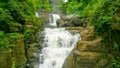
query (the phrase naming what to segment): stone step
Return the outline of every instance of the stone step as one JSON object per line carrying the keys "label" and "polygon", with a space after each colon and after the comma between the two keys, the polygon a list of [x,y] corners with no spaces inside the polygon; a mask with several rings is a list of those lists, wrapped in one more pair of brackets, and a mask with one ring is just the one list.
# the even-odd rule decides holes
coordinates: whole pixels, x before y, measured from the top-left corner
{"label": "stone step", "polygon": [[92,33],[91,33],[87,30],[84,30],[80,31],[81,38],[82,37],[86,37],[87,35],[96,36]]}
{"label": "stone step", "polygon": [[81,40],[86,41],[91,41],[95,39],[95,36],[93,35],[86,35],[84,38],[83,36]]}
{"label": "stone step", "polygon": [[84,29],[85,30],[80,31],[80,35],[84,37],[84,36],[89,35],[94,35],[94,27],[92,25],[90,28],[90,26]]}
{"label": "stone step", "polygon": [[81,51],[84,52],[89,52],[87,51],[94,52],[110,52],[110,48],[109,45],[103,45],[103,43],[102,42],[97,40],[92,40],[94,41],[79,41],[77,44],[76,49]]}
{"label": "stone step", "polygon": [[74,52],[75,60],[74,58],[75,63],[75,67],[78,68],[94,68],[101,59],[107,57],[108,54],[107,53],[93,52],[80,52],[76,51],[78,52],[77,54],[74,50]]}
{"label": "stone step", "polygon": [[66,30],[84,30],[84,28],[82,27],[66,27]]}

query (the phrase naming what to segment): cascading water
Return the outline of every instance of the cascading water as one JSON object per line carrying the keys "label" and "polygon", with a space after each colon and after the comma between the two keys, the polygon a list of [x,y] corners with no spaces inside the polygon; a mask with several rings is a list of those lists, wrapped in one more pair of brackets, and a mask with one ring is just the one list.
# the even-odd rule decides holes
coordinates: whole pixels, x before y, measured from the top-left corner
{"label": "cascading water", "polygon": [[56,22],[58,18],[59,20],[60,18],[61,17],[57,14],[49,14],[49,23],[50,21],[49,25],[53,26],[57,26]]}
{"label": "cascading water", "polygon": [[[80,39],[80,35],[79,34],[73,35],[68,31],[64,29],[66,28],[45,28],[45,30],[43,32],[44,38],[44,42],[42,46],[43,47],[42,50],[42,54],[41,52],[39,59],[40,57],[40,60],[39,65],[34,68],[62,68],[62,66],[64,62],[64,61],[69,54],[72,50],[76,44],[76,42]],[[53,14],[53,21],[55,22],[58,16]]]}
{"label": "cascading water", "polygon": [[63,0],[63,2],[68,2],[68,0]]}

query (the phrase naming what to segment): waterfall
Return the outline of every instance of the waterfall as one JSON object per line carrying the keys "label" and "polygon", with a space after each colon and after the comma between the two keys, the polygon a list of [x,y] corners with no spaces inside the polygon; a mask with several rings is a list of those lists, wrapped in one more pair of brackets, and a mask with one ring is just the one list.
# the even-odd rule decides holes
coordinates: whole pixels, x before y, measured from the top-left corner
{"label": "waterfall", "polygon": [[36,17],[39,17],[39,13],[37,12],[35,13]]}
{"label": "waterfall", "polygon": [[56,22],[58,18],[59,20],[60,18],[61,17],[57,14],[49,14],[49,23],[50,21],[49,25],[53,26],[57,26]]}
{"label": "waterfall", "polygon": [[[35,66],[37,67],[34,68],[62,68],[62,66],[66,58],[72,50],[76,44],[76,42],[80,39],[80,35],[78,34],[72,35],[69,31],[64,28],[45,28],[43,32],[42,31],[44,38],[44,42],[42,46],[42,51],[39,55],[39,64]],[[57,16],[59,15],[53,14],[52,14],[53,16],[53,20],[52,18],[53,22],[52,20],[53,23],[52,23],[54,27],[56,24],[56,20],[61,17]]]}
{"label": "waterfall", "polygon": [[68,0],[63,0],[63,2],[68,2]]}

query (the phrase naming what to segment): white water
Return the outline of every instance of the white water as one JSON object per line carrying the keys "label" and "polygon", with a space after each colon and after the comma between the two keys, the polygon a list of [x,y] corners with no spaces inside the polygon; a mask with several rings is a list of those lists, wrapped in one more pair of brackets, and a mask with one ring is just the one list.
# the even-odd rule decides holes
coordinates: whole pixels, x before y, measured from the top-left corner
{"label": "white water", "polygon": [[[40,55],[39,59],[40,58],[39,66],[38,64],[35,68],[62,68],[62,66],[66,58],[72,50],[76,44],[76,42],[80,39],[80,35],[79,34],[73,35],[68,31],[64,29],[66,28],[45,28],[43,32],[44,38],[44,42],[42,46],[43,47],[42,52]],[[54,22],[55,21],[57,20],[54,20],[58,18],[53,18]]]}
{"label": "white water", "polygon": [[56,22],[58,18],[59,20],[60,18],[61,17],[57,14],[49,14],[49,23],[50,21],[49,25],[53,26],[57,26]]}
{"label": "white water", "polygon": [[68,2],[68,0],[63,0],[63,2]]}
{"label": "white water", "polygon": [[36,17],[39,17],[39,13],[37,12],[35,13]]}

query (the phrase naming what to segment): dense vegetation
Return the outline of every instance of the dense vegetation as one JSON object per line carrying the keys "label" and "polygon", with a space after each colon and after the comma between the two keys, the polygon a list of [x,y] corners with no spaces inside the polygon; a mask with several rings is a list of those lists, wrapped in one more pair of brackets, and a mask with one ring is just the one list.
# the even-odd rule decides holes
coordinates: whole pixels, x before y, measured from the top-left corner
{"label": "dense vegetation", "polygon": [[[60,5],[61,11],[65,14],[73,14],[73,13],[78,15],[78,14],[85,18],[88,17],[90,18],[90,25],[94,26],[95,30],[95,35],[98,36],[100,35],[103,36],[106,43],[109,43],[109,45],[111,48],[111,53],[114,54],[115,57],[112,63],[114,68],[119,68],[120,66],[120,53],[119,55],[120,49],[120,28],[120,0],[68,0],[70,1],[66,3],[62,3],[61,7]],[[12,43],[11,40],[17,38],[21,37],[22,36],[24,37],[25,43],[29,43],[34,37],[32,37],[36,32],[39,28],[40,25],[42,25],[41,20],[35,16],[36,11],[43,9],[49,11],[51,10],[50,3],[49,5],[49,0],[12,0],[0,0],[0,47],[7,47],[16,46],[15,43]],[[51,3],[54,0],[50,0]]]}
{"label": "dense vegetation", "polygon": [[[21,34],[24,36],[25,40],[29,38],[27,37],[33,36],[31,35],[35,34],[36,30],[38,30],[39,26],[42,25],[41,22],[41,20],[36,17],[35,14],[37,10],[41,8],[39,3],[41,3],[40,0],[0,0],[0,47],[2,46],[7,47],[15,45],[13,44],[15,43],[11,44],[10,40],[12,39],[10,38],[13,38],[21,36]],[[33,29],[28,29],[31,28]]]}
{"label": "dense vegetation", "polygon": [[0,64],[0,68],[19,68],[20,65],[20,68],[25,68],[27,63],[29,63],[28,52],[33,53],[33,50],[32,52],[28,50],[28,47],[30,47],[30,45],[35,45],[35,43],[37,43],[36,39],[38,36],[39,30],[41,30],[40,28],[42,25],[41,19],[38,17],[36,17],[36,12],[39,12],[41,10],[45,10],[49,11],[51,10],[50,5],[48,0],[44,1],[45,0],[0,0],[0,57],[1,59]]}
{"label": "dense vegetation", "polygon": [[83,17],[85,18],[88,17],[90,18],[90,22],[89,24],[93,26],[94,26],[95,31],[95,35],[98,36],[100,35],[104,37],[104,41],[105,43],[109,43],[109,47],[111,47],[111,53],[114,54],[115,59],[113,61],[113,67],[115,68],[119,68],[120,66],[120,54],[119,56],[120,48],[120,34],[119,36],[120,32],[120,0],[71,0],[67,3],[63,3],[62,7],[61,7],[63,12],[67,14],[72,14],[70,13],[78,14]]}

